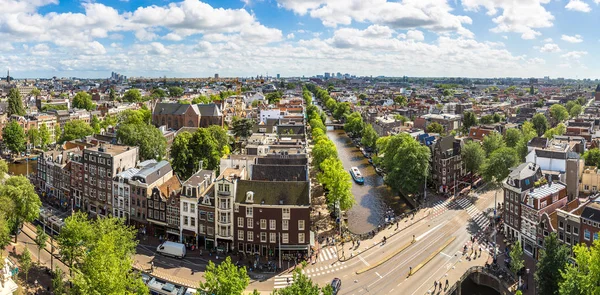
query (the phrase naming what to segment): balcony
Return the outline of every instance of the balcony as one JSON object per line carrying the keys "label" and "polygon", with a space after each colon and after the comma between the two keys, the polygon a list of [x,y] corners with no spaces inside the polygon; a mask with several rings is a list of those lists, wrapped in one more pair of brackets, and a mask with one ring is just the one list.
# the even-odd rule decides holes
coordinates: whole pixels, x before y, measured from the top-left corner
{"label": "balcony", "polygon": [[229,191],[218,191],[218,195],[223,196],[231,196],[231,192]]}

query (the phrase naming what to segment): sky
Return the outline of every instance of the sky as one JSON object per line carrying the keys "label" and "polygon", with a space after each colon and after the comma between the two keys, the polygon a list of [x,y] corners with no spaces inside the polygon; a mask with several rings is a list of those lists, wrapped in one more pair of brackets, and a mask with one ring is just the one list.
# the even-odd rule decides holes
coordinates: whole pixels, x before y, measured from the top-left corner
{"label": "sky", "polygon": [[474,77],[531,77],[600,78],[600,30],[600,0],[269,0],[188,0],[172,2],[168,0],[0,0],[0,76],[5,68],[16,78],[78,77],[107,78],[112,71],[132,77],[209,77],[217,73],[222,77],[276,76],[311,76],[328,72],[365,76]]}

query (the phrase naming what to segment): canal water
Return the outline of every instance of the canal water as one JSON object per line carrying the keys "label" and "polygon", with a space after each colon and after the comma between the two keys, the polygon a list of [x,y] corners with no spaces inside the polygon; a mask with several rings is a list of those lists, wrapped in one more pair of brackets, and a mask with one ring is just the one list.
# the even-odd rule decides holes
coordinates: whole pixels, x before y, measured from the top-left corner
{"label": "canal water", "polygon": [[[359,149],[354,144],[348,135],[342,130],[335,130],[331,127],[328,127],[327,136],[333,141],[336,146],[340,160],[341,160],[345,169],[349,171],[351,167],[358,167],[364,178],[364,184],[360,185],[353,182],[352,191],[356,202],[352,208],[347,212],[348,220],[348,229],[355,234],[360,234],[367,233],[385,222],[385,215],[387,210],[392,209],[396,215],[412,210],[409,203],[400,196],[393,193],[388,186],[384,184],[383,177],[377,174],[374,168],[363,155]],[[327,122],[331,122],[331,118],[327,117]]]}
{"label": "canal water", "polygon": [[[9,174],[14,175],[26,175],[27,171],[27,161],[23,161],[17,164],[15,163],[8,163],[8,168]],[[29,169],[29,174],[36,173],[37,169],[37,160],[30,160],[28,161]]]}

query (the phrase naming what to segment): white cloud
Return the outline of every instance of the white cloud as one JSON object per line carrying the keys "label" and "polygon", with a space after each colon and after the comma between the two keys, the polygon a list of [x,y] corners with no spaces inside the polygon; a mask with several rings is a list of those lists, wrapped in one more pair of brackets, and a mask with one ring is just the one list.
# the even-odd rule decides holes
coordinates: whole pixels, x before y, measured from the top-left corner
{"label": "white cloud", "polygon": [[[495,16],[492,20],[497,26],[490,31],[498,33],[510,32],[519,33],[523,39],[534,39],[542,34],[536,29],[552,27],[553,25],[554,17],[543,5],[548,3],[551,0],[521,0],[517,1],[511,0],[462,0],[462,4],[465,9],[469,11],[478,11],[480,7],[486,8],[488,16]],[[502,10],[501,14],[497,13]]]}
{"label": "white cloud", "polygon": [[409,30],[406,34],[406,38],[410,40],[421,41],[425,40],[424,36],[423,32],[422,32],[418,30]]}
{"label": "white cloud", "polygon": [[508,36],[504,35],[501,37],[506,40],[508,40]]}
{"label": "white cloud", "polygon": [[586,3],[580,0],[570,0],[565,7],[567,10],[574,11],[584,12],[586,13],[591,11],[591,10],[590,6]]}
{"label": "white cloud", "polygon": [[172,41],[180,41],[184,38],[175,33],[169,33],[161,38]]}
{"label": "white cloud", "polygon": [[545,45],[540,48],[540,52],[550,52],[554,53],[562,51],[561,50],[557,44],[551,43],[546,43]]}
{"label": "white cloud", "polygon": [[572,51],[565,54],[561,55],[563,58],[572,59],[579,59],[584,56],[588,54],[588,52],[586,51]]}
{"label": "white cloud", "polygon": [[287,33],[286,39],[294,39],[295,37],[294,33],[289,33],[288,35]]}
{"label": "white cloud", "polygon": [[562,35],[561,38],[561,40],[571,43],[579,43],[583,42],[583,38],[579,35],[570,36],[568,35]]}
{"label": "white cloud", "polygon": [[162,43],[157,42],[154,42],[150,43],[151,48],[149,51],[150,54],[161,55],[165,55],[170,53],[170,49],[169,51]]}
{"label": "white cloud", "polygon": [[543,42],[548,43],[553,42],[553,39],[551,38],[547,38],[543,40]]}

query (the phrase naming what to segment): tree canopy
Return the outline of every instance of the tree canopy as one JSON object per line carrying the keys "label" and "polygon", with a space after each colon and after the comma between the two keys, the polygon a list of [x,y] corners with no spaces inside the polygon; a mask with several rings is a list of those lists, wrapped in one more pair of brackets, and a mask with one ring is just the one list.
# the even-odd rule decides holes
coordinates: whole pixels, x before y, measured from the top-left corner
{"label": "tree canopy", "polygon": [[600,294],[600,285],[597,283],[600,282],[600,239],[596,239],[589,248],[584,244],[575,245],[573,249],[575,264],[567,263],[565,269],[560,271],[562,279],[558,282],[559,294],[564,295],[595,295]]}
{"label": "tree canopy", "polygon": [[228,255],[225,260],[217,266],[211,261],[209,261],[204,274],[205,282],[200,282],[198,291],[196,294],[201,295],[205,294],[222,295],[241,295],[249,284],[250,280],[245,267],[238,268],[235,264],[232,263],[231,259]]}
{"label": "tree canopy", "polygon": [[7,111],[9,118],[11,115],[15,115],[24,116],[26,113],[25,109],[24,109],[22,97],[18,89],[19,88],[12,88],[9,90],[8,99],[8,107]]}
{"label": "tree canopy", "polygon": [[351,183],[351,178],[349,174],[344,168],[340,160],[333,157],[329,157],[322,161],[319,166],[321,171],[317,176],[318,181],[323,184],[325,188],[329,191],[327,195],[327,203],[331,205],[338,204],[339,201],[339,210],[345,211],[350,209],[355,202],[354,197],[351,191],[352,184]]}
{"label": "tree canopy", "polygon": [[377,133],[371,124],[366,124],[365,127],[362,132],[362,137],[361,142],[364,146],[372,148],[376,148],[376,143],[378,138],[378,134]]}
{"label": "tree canopy", "polygon": [[506,145],[507,146],[512,148],[516,147],[519,140],[522,136],[522,134],[520,130],[515,128],[508,128],[506,131],[504,138]]}
{"label": "tree canopy", "polygon": [[321,288],[303,273],[300,268],[296,268],[292,275],[292,283],[284,288],[275,289],[272,295],[332,295],[331,285],[326,285],[325,287]]}
{"label": "tree canopy", "polygon": [[200,160],[204,163],[202,169],[216,170],[220,164],[220,158],[229,152],[229,138],[224,130],[219,126],[212,126],[208,128],[200,128],[193,133],[185,132],[180,132],[175,138],[171,148],[172,165],[174,170],[181,179],[187,179],[197,171],[201,167],[198,167]]}
{"label": "tree canopy", "polygon": [[524,267],[523,250],[520,241],[517,241],[512,247],[510,251],[510,259],[511,257],[510,270],[515,274],[516,274]]}
{"label": "tree canopy", "polygon": [[593,148],[588,150],[584,153],[583,157],[585,161],[585,165],[590,166],[594,166],[599,167],[600,165],[600,149],[596,148]]}
{"label": "tree canopy", "polygon": [[[41,202],[33,186],[27,177],[21,175],[17,176],[12,176],[6,180],[3,186],[0,186],[0,194],[3,200],[10,200],[10,202],[5,204],[3,211],[10,223],[12,230],[20,229],[25,222],[32,222],[39,217]],[[15,243],[16,241],[17,235],[15,235]]]}
{"label": "tree canopy", "polygon": [[473,175],[479,173],[481,167],[485,160],[485,152],[479,143],[474,141],[470,141],[463,146],[461,150],[461,155],[465,165],[465,168]]}
{"label": "tree canopy", "polygon": [[564,270],[569,260],[570,250],[565,245],[559,242],[556,233],[552,233],[544,239],[544,248],[540,250],[539,260],[538,260],[534,276],[539,294],[558,295],[559,293],[559,283],[562,279],[560,272]]}
{"label": "tree canopy", "polygon": [[82,91],[80,92],[79,92],[74,96],[72,104],[73,104],[73,107],[90,111],[96,109],[96,105],[94,104],[92,100],[92,96],[86,92]]}
{"label": "tree canopy", "polygon": [[435,133],[442,134],[444,131],[444,127],[440,124],[436,122],[433,122],[426,127],[426,132],[429,133]]}
{"label": "tree canopy", "polygon": [[477,123],[477,118],[475,114],[473,112],[469,111],[465,111],[463,114],[463,120],[462,125],[465,132],[469,132],[470,128],[471,127],[476,125]]}
{"label": "tree canopy", "polygon": [[254,125],[254,120],[250,118],[239,118],[235,117],[232,122],[232,127],[234,135],[239,138],[245,139],[251,136]]}
{"label": "tree canopy", "polygon": [[483,148],[486,153],[486,156],[488,156],[495,151],[501,148],[506,146],[506,145],[503,138],[501,134],[497,132],[492,132],[483,138]]}
{"label": "tree canopy", "polygon": [[139,146],[139,156],[141,160],[155,159],[160,160],[165,157],[167,144],[166,139],[160,130],[153,125],[145,124],[125,124],[119,126],[117,133],[117,137],[120,142],[125,145],[135,146]]}
{"label": "tree canopy", "polygon": [[184,89],[180,87],[174,86],[168,88],[168,92],[170,97],[179,97],[183,96],[184,92]]}
{"label": "tree canopy", "polygon": [[138,89],[133,88],[126,91],[123,96],[123,100],[129,102],[141,102],[143,99],[140,90]]}
{"label": "tree canopy", "polygon": [[569,113],[565,107],[559,104],[555,104],[550,107],[550,115],[554,122],[554,125],[559,123],[569,118]]}
{"label": "tree canopy", "polygon": [[93,128],[89,124],[82,120],[72,120],[65,123],[63,132],[59,142],[64,142],[82,138],[93,134],[94,132]]}
{"label": "tree canopy", "polygon": [[326,137],[321,137],[315,144],[314,149],[313,147],[312,154],[313,162],[316,167],[320,167],[322,162],[329,158],[337,158],[337,149],[334,143]]}
{"label": "tree canopy", "polygon": [[14,153],[20,153],[24,151],[26,147],[25,143],[27,139],[23,128],[17,121],[11,120],[2,130],[2,139],[4,143],[9,150]]}
{"label": "tree canopy", "polygon": [[359,136],[362,132],[364,127],[365,127],[365,123],[363,121],[361,114],[357,112],[353,112],[347,116],[346,121],[344,125],[344,130],[347,132],[351,133],[355,136]]}
{"label": "tree canopy", "polygon": [[482,175],[485,181],[492,182],[499,182],[503,180],[507,177],[510,172],[510,168],[514,166],[519,163],[519,158],[517,153],[514,149],[506,147],[502,147],[493,152],[489,155],[482,168]]}
{"label": "tree canopy", "polygon": [[532,119],[533,126],[536,131],[537,135],[540,136],[544,134],[548,128],[548,122],[546,116],[540,113],[534,115]]}

